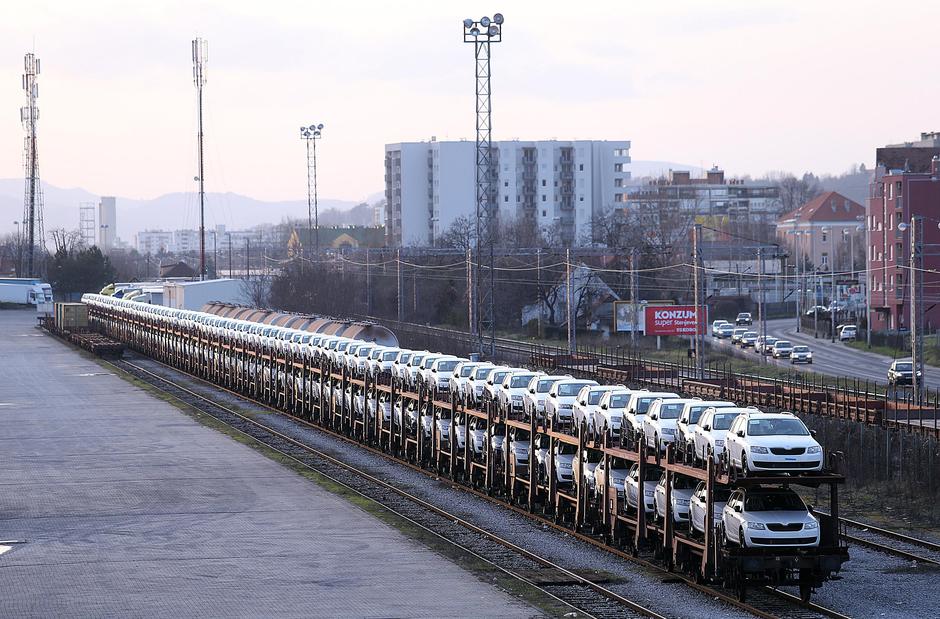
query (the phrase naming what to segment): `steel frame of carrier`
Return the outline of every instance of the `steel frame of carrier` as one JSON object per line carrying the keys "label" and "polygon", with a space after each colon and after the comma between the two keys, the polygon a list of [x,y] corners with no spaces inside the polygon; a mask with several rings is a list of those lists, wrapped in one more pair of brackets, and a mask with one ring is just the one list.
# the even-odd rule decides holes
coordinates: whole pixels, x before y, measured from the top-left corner
{"label": "steel frame of carrier", "polygon": [[[742,600],[749,585],[796,585],[807,602],[813,590],[837,573],[850,556],[840,533],[838,488],[846,479],[836,472],[740,476],[709,459],[704,469],[677,461],[671,445],[664,454],[648,454],[644,441],[634,441],[623,432],[615,442],[604,428],[599,437],[589,436],[585,426],[574,429],[553,426],[553,422],[502,410],[491,400],[474,409],[446,393],[421,387],[412,391],[386,373],[375,376],[351,372],[347,367],[335,367],[325,355],[239,342],[236,338],[145,311],[125,311],[127,302],[100,302],[100,295],[86,295],[91,327],[137,351],[193,375],[350,438],[534,512],[540,512],[579,531],[602,536],[608,545],[634,553],[651,552],[670,569],[681,568],[701,582],[721,583],[734,590]],[[819,547],[776,547],[744,548],[721,543],[713,522],[714,489],[755,486],[829,487],[830,514],[819,513],[821,541]],[[602,501],[590,496],[580,469],[572,468],[572,486],[561,487],[556,477],[555,452],[559,442],[577,447],[577,461],[585,450],[598,450],[608,472],[613,458],[638,464],[640,485],[636,504],[642,506],[646,467],[658,466],[666,472],[666,514],[660,523],[643,509],[627,509],[624,494],[608,484]],[[706,530],[702,537],[676,528],[672,512],[671,489],[676,475],[706,482]],[[485,423],[487,429],[500,422],[505,432],[501,455],[494,452],[487,432],[481,455],[471,447],[470,419]],[[510,431],[528,432],[528,463],[518,465],[510,447]],[[549,437],[547,476],[540,480],[535,453],[535,436]],[[439,433],[437,420],[448,412],[451,422],[446,440]],[[457,417],[463,417],[464,447],[459,448],[454,428]],[[378,402],[386,398],[391,410],[387,423]],[[431,416],[430,437],[422,429],[422,414]],[[409,426],[407,408],[414,406],[415,422]],[[397,423],[396,405],[400,405],[402,423]]]}

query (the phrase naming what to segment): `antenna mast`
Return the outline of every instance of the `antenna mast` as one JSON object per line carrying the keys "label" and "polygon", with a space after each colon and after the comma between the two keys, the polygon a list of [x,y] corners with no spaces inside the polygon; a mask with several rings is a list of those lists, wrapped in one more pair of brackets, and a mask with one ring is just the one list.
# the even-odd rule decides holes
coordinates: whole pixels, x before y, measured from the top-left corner
{"label": "antenna mast", "polygon": [[206,75],[205,65],[208,59],[208,50],[207,41],[197,38],[192,41],[193,69],[194,81],[197,91],[198,123],[198,174],[197,178],[199,186],[200,224],[200,280],[205,280],[207,272],[205,258],[205,207],[203,151],[203,87],[205,83]]}
{"label": "antenna mast", "polygon": [[35,259],[37,238],[43,245],[42,196],[39,174],[37,142],[37,125],[39,114],[37,103],[38,93],[38,76],[40,72],[40,61],[31,53],[27,53],[24,58],[23,88],[27,97],[27,105],[21,108],[21,121],[26,134],[24,148],[25,188],[24,213],[23,219],[26,226],[27,260],[26,277],[34,277],[36,273]]}

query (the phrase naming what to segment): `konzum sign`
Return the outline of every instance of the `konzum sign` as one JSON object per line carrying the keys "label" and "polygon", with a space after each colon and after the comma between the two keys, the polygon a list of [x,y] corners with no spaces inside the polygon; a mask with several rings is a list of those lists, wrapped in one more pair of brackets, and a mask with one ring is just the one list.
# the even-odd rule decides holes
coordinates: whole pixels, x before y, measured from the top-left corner
{"label": "konzum sign", "polygon": [[[646,335],[683,335],[690,336],[696,334],[695,317],[695,306],[660,306],[660,307],[646,307]],[[707,321],[707,309],[703,306],[700,310],[699,332],[704,334]]]}

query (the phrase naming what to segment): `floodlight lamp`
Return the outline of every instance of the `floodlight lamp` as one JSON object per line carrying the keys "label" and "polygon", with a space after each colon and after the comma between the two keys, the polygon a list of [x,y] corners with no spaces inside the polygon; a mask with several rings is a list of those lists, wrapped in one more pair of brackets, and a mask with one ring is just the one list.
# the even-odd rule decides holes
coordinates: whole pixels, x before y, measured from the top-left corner
{"label": "floodlight lamp", "polygon": [[490,25],[488,32],[489,36],[495,36],[499,34],[499,30],[498,26],[494,25]]}
{"label": "floodlight lamp", "polygon": [[493,22],[498,25],[499,25],[503,24],[504,20],[504,16],[500,13],[496,13],[493,17]]}
{"label": "floodlight lamp", "polygon": [[491,22],[489,17],[485,16],[481,18],[480,23],[484,28],[487,28],[490,24]]}
{"label": "floodlight lamp", "polygon": [[317,125],[317,130],[322,130],[324,126],[322,123]]}
{"label": "floodlight lamp", "polygon": [[315,131],[317,129],[316,125],[310,125],[309,128],[310,131]]}
{"label": "floodlight lamp", "polygon": [[898,228],[901,232],[905,232],[909,227],[909,226],[910,225],[905,222],[903,222],[898,224]]}
{"label": "floodlight lamp", "polygon": [[470,34],[474,36],[478,36],[480,33],[480,29],[475,27],[470,30]]}
{"label": "floodlight lamp", "polygon": [[463,24],[465,28],[471,28],[474,22],[471,18],[467,18],[463,20]]}

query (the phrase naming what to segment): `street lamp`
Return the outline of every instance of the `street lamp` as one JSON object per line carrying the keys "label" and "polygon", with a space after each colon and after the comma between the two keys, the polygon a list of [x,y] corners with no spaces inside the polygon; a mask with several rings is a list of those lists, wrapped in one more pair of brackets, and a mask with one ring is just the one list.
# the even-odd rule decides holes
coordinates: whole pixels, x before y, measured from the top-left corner
{"label": "street lamp", "polygon": [[[310,241],[311,231],[315,228],[315,254],[319,256],[319,236],[317,190],[316,153],[316,140],[320,139],[323,126],[323,123],[300,127],[300,137],[306,142],[307,164],[307,190],[308,212],[308,246]],[[311,197],[312,199],[312,212],[311,209]]]}

